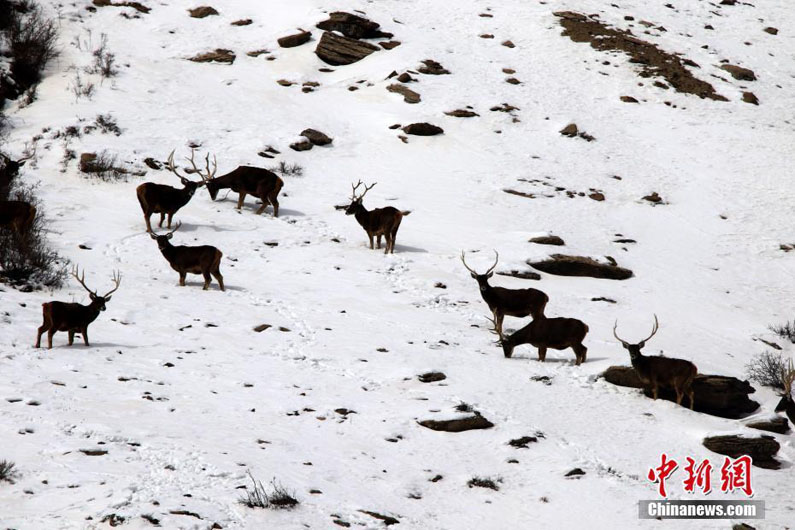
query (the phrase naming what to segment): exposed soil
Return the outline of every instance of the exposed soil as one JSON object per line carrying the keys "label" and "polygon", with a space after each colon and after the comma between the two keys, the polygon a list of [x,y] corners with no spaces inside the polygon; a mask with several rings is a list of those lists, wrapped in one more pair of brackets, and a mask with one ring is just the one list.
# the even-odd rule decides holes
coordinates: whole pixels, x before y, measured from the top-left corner
{"label": "exposed soil", "polygon": [[562,35],[567,36],[576,42],[588,42],[594,48],[601,51],[623,51],[631,57],[630,62],[640,65],[640,76],[645,78],[654,76],[663,78],[677,91],[719,101],[728,101],[725,97],[717,93],[712,85],[696,78],[692,74],[685,66],[687,59],[683,59],[674,54],[663,51],[655,45],[637,38],[630,31],[614,29],[587,15],[569,11],[554,12],[564,29]]}

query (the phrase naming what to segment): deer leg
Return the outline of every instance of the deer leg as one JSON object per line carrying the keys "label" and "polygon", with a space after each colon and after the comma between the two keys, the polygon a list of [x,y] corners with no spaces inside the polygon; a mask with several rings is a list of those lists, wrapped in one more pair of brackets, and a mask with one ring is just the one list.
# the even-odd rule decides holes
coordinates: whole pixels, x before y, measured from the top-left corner
{"label": "deer leg", "polygon": [[180,273],[179,285],[181,286],[185,286],[186,285],[185,280],[186,282],[186,274],[188,273]]}
{"label": "deer leg", "polygon": [[256,212],[257,215],[261,215],[265,210],[269,204],[269,200],[265,194],[260,197],[262,205],[261,206]]}
{"label": "deer leg", "polygon": [[68,345],[71,346],[73,345],[74,337],[75,332],[73,330],[69,330],[68,333]]}
{"label": "deer leg", "polygon": [[370,249],[372,249],[374,248],[373,239],[373,235],[369,232],[368,231],[368,236],[370,245]]}
{"label": "deer leg", "polygon": [[[378,236],[377,234],[376,244],[376,248],[379,249],[381,248],[381,242],[382,236],[380,233]],[[388,238],[387,240],[387,246],[388,244]]]}
{"label": "deer leg", "polygon": [[35,345],[36,348],[41,348],[40,343],[42,334],[47,330],[47,326],[43,325],[38,328],[37,339]]}
{"label": "deer leg", "polygon": [[165,218],[165,213],[161,212],[160,215],[160,221],[158,226],[162,228],[163,223]]}
{"label": "deer leg", "polygon": [[216,271],[212,273],[219,285],[221,291],[225,291],[223,280],[223,277],[218,269]]}
{"label": "deer leg", "polygon": [[690,402],[690,409],[693,410],[694,408],[694,391],[691,389],[693,388],[689,388],[687,392]]}
{"label": "deer leg", "polygon": [[391,237],[388,233],[384,235],[386,241],[385,244],[385,252],[383,253],[388,254],[392,250],[393,244]]}
{"label": "deer leg", "polygon": [[55,329],[54,331],[52,328],[48,330],[48,349],[52,349],[52,339],[55,333]]}
{"label": "deer leg", "polygon": [[576,358],[576,365],[580,365],[582,363],[586,361],[587,348],[581,344],[571,346],[575,352]]}
{"label": "deer leg", "polygon": [[274,192],[268,197],[269,201],[273,207],[273,217],[278,217],[279,204],[277,196],[278,196],[278,191],[277,191],[275,192]]}
{"label": "deer leg", "polygon": [[539,347],[538,350],[538,357],[540,362],[545,362],[546,353],[547,349],[546,347]]}
{"label": "deer leg", "polygon": [[171,228],[172,220],[174,214],[175,213],[172,212],[168,213],[167,228],[169,229]]}
{"label": "deer leg", "polygon": [[497,328],[499,334],[502,334],[503,326],[504,315],[501,311],[496,311],[495,313],[494,311],[495,320]]}
{"label": "deer leg", "polygon": [[207,271],[202,273],[205,281],[203,288],[203,290],[208,290],[209,286],[211,282],[211,278],[210,273]]}
{"label": "deer leg", "polygon": [[658,399],[658,386],[656,382],[657,381],[653,382],[653,386],[652,390],[653,394],[653,399],[656,400]]}
{"label": "deer leg", "polygon": [[237,205],[236,209],[241,210],[246,196],[246,192],[240,191]]}
{"label": "deer leg", "polygon": [[150,221],[151,213],[149,214],[145,214],[145,222],[147,227],[147,231],[148,233],[152,233],[151,223]]}
{"label": "deer leg", "polygon": [[82,333],[84,341],[85,346],[89,346],[89,342],[87,330],[87,325],[84,329],[83,327]]}

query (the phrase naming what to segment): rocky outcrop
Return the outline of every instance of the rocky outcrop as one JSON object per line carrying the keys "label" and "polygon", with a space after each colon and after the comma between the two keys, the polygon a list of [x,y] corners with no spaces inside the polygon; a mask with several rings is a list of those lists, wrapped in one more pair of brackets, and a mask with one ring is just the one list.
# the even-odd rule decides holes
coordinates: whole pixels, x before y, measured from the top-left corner
{"label": "rocky outcrop", "polygon": [[704,438],[703,444],[706,448],[714,452],[734,458],[747,455],[752,458],[754,466],[767,469],[780,469],[781,463],[774,458],[781,446],[772,436],[750,437],[735,435],[723,435]]}
{"label": "rocky outcrop", "polygon": [[316,55],[323,61],[328,64],[335,66],[346,65],[357,62],[381,48],[366,42],[342,36],[326,31],[322,36],[315,51]]}
{"label": "rocky outcrop", "polygon": [[535,262],[527,261],[528,265],[540,271],[555,275],[564,276],[575,276],[588,277],[617,280],[625,280],[633,276],[633,272],[628,269],[620,267],[612,263],[601,263],[589,257],[574,256],[555,254],[545,260]]}

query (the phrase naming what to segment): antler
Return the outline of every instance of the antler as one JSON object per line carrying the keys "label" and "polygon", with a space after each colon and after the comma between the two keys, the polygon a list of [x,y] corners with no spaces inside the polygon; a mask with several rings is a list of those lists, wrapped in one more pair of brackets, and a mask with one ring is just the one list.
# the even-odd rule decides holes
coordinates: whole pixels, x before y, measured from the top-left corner
{"label": "antler", "polygon": [[183,180],[188,180],[184,176],[179,174],[174,164],[174,159],[173,161],[175,150],[172,150],[167,160],[166,165],[167,169]]}
{"label": "antler", "polygon": [[82,275],[79,274],[79,270],[78,266],[74,266],[71,272],[71,275],[91,294],[96,295],[96,292],[87,287],[84,282],[85,276],[85,271],[84,269]]}
{"label": "antler", "polygon": [[[207,154],[205,160],[205,173],[198,169],[194,160],[195,152],[195,148],[191,148],[191,156],[186,158],[190,163],[192,167],[192,172],[196,174],[201,178],[202,182],[205,182],[213,178],[217,170],[217,160],[214,154],[213,156],[213,168],[211,171],[209,161],[210,153]],[[168,158],[166,166],[168,170],[176,175],[181,179],[187,180],[185,176],[179,174],[175,168],[173,159],[175,150],[172,150]]]}
{"label": "antler", "polygon": [[365,189],[363,193],[357,197],[356,192],[360,185],[362,185],[362,181],[360,179],[355,186],[352,183],[352,194],[351,201],[362,200],[368,191],[374,187],[378,183],[376,182],[369,186],[365,184]]}
{"label": "antler", "polygon": [[628,343],[622,339],[617,335],[617,319],[614,324],[613,333],[615,338],[624,345],[627,345]]}
{"label": "antler", "polygon": [[657,332],[659,328],[659,326],[658,319],[656,314],[654,314],[654,325],[651,333],[647,338],[640,342],[645,342],[652,338]]}
{"label": "antler", "polygon": [[112,280],[114,284],[114,288],[102,297],[106,299],[118,289],[120,285],[122,277],[120,271],[115,270],[113,274]]}
{"label": "antler", "polygon": [[493,317],[491,318],[487,317],[483,317],[487,320],[491,322],[493,326],[490,330],[490,332],[499,336],[499,341],[497,342],[501,342],[504,340],[504,336],[500,329],[498,327],[496,323],[496,319]]}
{"label": "antler", "polygon": [[36,147],[34,147],[32,151],[29,155],[24,157],[17,160],[15,161],[18,163],[24,162],[33,158],[36,154]]}
{"label": "antler", "polygon": [[[490,274],[498,264],[499,256],[498,252],[494,249],[495,255],[495,261],[493,265],[483,274],[486,275]],[[465,254],[463,249],[461,253],[461,258],[462,262],[469,272],[475,275],[479,274],[474,270],[468,266],[465,260]]]}
{"label": "antler", "polygon": [[795,382],[795,367],[792,359],[790,359],[787,367],[782,367],[782,380],[784,387],[784,396],[791,396],[792,394],[793,383]]}
{"label": "antler", "polygon": [[175,232],[180,228],[182,224],[181,221],[178,221],[175,226],[175,228],[168,232],[166,235],[171,235]]}

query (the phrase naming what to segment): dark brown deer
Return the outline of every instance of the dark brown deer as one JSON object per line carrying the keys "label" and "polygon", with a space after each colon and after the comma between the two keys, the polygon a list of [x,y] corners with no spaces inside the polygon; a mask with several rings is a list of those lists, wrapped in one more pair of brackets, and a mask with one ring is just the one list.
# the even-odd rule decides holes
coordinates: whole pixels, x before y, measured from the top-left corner
{"label": "dark brown deer", "polygon": [[180,178],[183,185],[182,189],[150,182],[143,183],[136,188],[137,197],[143,211],[148,233],[152,233],[150,218],[153,213],[160,213],[160,221],[158,226],[162,227],[166,214],[168,218],[167,226],[170,230],[173,216],[177,211],[188,203],[193,196],[197,188],[205,184],[208,179],[212,179],[217,168],[217,164],[210,171],[209,153],[206,158],[206,169],[204,174],[199,170],[194,162],[194,151],[192,148],[189,160],[193,168],[193,172],[197,174],[203,179],[199,182],[192,181],[179,174],[174,165],[174,150],[169,156],[166,167],[171,172]]}
{"label": "dark brown deer", "polygon": [[91,302],[87,305],[54,301],[42,304],[43,324],[39,327],[35,347],[39,349],[42,334],[47,330],[48,336],[48,349],[52,349],[52,340],[55,333],[59,331],[68,331],[68,342],[69,346],[73,345],[75,333],[80,333],[83,337],[85,345],[90,346],[87,331],[88,327],[98,316],[101,311],[105,311],[107,302],[111,300],[111,296],[119,287],[122,278],[118,271],[114,272],[113,277],[114,288],[103,296],[99,296],[96,292],[89,289],[84,282],[85,276],[85,271],[79,276],[78,268],[73,268],[72,275],[89,293]]}
{"label": "dark brown deer", "polygon": [[518,289],[512,289],[490,286],[488,280],[493,276],[493,272],[497,265],[499,258],[499,253],[495,250],[495,262],[485,273],[480,274],[468,266],[465,260],[465,254],[462,250],[461,257],[462,263],[479,285],[482,297],[489,307],[495,319],[497,330],[502,331],[503,320],[506,315],[521,318],[531,315],[534,319],[543,314],[550,297],[543,292],[534,288]]}
{"label": "dark brown deer", "polygon": [[694,393],[692,389],[692,384],[697,374],[697,368],[692,362],[681,359],[658,356],[644,356],[641,352],[646,342],[656,334],[659,328],[657,316],[655,314],[653,328],[651,334],[645,339],[635,344],[629,344],[617,335],[617,320],[614,326],[614,336],[630,354],[632,366],[641,381],[645,384],[650,385],[654,399],[658,399],[658,390],[660,386],[670,387],[675,390],[677,398],[676,402],[680,406],[685,393],[689,397],[691,411],[694,406]]}
{"label": "dark brown deer", "polygon": [[374,187],[377,183],[367,186],[362,194],[357,196],[356,191],[363,182],[359,181],[356,185],[351,184],[353,189],[350,203],[345,209],[346,215],[354,215],[357,221],[367,233],[370,244],[370,249],[374,249],[373,238],[377,239],[377,248],[381,249],[381,236],[385,237],[386,242],[385,253],[394,253],[395,242],[397,233],[403,217],[409,215],[411,211],[401,211],[391,206],[387,207],[374,209],[369,211],[363,206],[362,201],[367,192]]}
{"label": "dark brown deer", "polygon": [[179,285],[184,287],[187,273],[196,274],[202,274],[205,280],[203,289],[208,290],[211,280],[211,274],[217,281],[221,291],[225,291],[223,277],[220,271],[220,264],[223,253],[215,247],[207,245],[197,246],[173,246],[170,241],[174,232],[180,228],[182,222],[178,222],[173,230],[163,235],[151,233],[150,237],[156,241],[161,252],[173,269],[179,273]]}
{"label": "dark brown deer", "polygon": [[586,360],[587,349],[582,343],[589,330],[588,326],[580,320],[560,317],[548,318],[544,314],[539,314],[526,326],[507,336],[497,327],[495,318],[489,319],[494,326],[491,331],[499,336],[499,344],[502,346],[505,358],[511,358],[515,347],[524,344],[529,344],[537,348],[539,361],[544,362],[546,357],[547,349],[563,350],[571,347],[575,354],[576,360],[575,364],[579,365]]}
{"label": "dark brown deer", "polygon": [[795,367],[791,358],[788,365],[788,366],[782,369],[782,382],[784,386],[781,399],[775,409],[776,412],[785,412],[791,421],[795,424],[795,399],[792,394],[793,384],[795,381]]}
{"label": "dark brown deer", "polygon": [[11,187],[11,184],[18,174],[21,167],[24,166],[25,162],[30,159],[35,155],[35,151],[27,156],[15,161],[5,155],[0,154],[0,160],[3,164],[0,170],[0,199],[3,199],[7,197]]}
{"label": "dark brown deer", "polygon": [[277,175],[268,169],[249,166],[240,166],[234,170],[222,176],[205,180],[206,186],[212,200],[215,202],[219,189],[230,189],[239,194],[237,206],[238,211],[242,209],[246,195],[252,195],[260,199],[262,203],[261,207],[256,211],[257,216],[262,214],[270,203],[273,208],[273,216],[278,218],[279,205],[278,196],[284,184],[283,180]]}
{"label": "dark brown deer", "polygon": [[0,227],[9,227],[15,231],[18,235],[23,235],[32,225],[35,219],[36,213],[36,207],[29,203],[24,201],[0,201]]}

